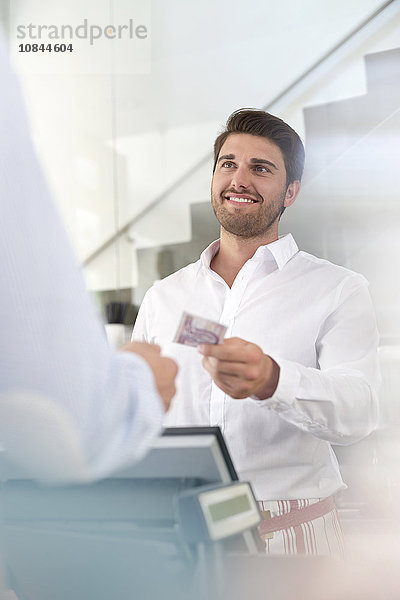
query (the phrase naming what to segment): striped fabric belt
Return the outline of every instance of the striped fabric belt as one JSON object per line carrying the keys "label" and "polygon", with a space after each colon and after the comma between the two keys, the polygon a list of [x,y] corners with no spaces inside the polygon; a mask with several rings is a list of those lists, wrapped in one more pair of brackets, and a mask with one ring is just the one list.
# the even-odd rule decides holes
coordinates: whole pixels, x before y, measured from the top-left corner
{"label": "striped fabric belt", "polygon": [[330,496],[326,498],[305,507],[292,510],[285,514],[272,517],[265,519],[259,524],[258,529],[260,535],[267,535],[271,533],[292,527],[295,527],[323,516],[335,509],[335,503],[333,497]]}

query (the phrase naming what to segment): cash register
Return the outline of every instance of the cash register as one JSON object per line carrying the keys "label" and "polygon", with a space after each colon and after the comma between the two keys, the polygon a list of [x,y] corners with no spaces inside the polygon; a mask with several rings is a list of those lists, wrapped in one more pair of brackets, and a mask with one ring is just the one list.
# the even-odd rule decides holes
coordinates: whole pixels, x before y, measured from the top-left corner
{"label": "cash register", "polygon": [[2,470],[1,498],[3,518],[2,536],[5,542],[5,563],[10,584],[21,600],[107,600],[146,599],[223,598],[226,578],[225,556],[233,554],[257,556],[263,550],[257,531],[260,515],[250,484],[239,481],[219,428],[211,427],[166,429],[141,462],[104,480],[84,485],[44,486],[29,478],[29,474],[10,470],[9,476]]}

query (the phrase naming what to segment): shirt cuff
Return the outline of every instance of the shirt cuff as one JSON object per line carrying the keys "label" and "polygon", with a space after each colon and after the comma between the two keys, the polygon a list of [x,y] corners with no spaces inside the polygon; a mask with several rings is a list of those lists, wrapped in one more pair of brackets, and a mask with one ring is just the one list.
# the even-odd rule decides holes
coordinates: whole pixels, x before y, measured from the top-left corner
{"label": "shirt cuff", "polygon": [[301,375],[297,367],[296,363],[289,361],[273,358],[280,368],[278,385],[274,393],[271,397],[264,399],[260,399],[256,396],[251,396],[251,399],[257,401],[258,405],[261,407],[278,410],[285,410],[292,407],[295,401],[301,378]]}

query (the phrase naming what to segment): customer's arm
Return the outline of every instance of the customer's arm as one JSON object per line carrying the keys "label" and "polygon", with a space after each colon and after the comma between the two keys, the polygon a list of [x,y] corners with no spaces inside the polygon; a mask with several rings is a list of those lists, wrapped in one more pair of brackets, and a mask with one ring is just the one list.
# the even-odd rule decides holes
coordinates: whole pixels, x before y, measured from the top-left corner
{"label": "customer's arm", "polygon": [[71,415],[79,433],[87,459],[95,475],[101,475],[141,457],[160,430],[164,410],[170,399],[176,367],[172,361],[154,355],[150,358],[142,348],[139,353],[110,351],[102,325],[96,317],[59,216],[52,202],[32,145],[21,93],[15,77],[9,70],[7,57],[0,39],[0,196],[1,208],[0,231],[0,279],[1,283],[0,312],[1,347],[0,354],[0,391],[24,391],[38,393],[59,404]]}

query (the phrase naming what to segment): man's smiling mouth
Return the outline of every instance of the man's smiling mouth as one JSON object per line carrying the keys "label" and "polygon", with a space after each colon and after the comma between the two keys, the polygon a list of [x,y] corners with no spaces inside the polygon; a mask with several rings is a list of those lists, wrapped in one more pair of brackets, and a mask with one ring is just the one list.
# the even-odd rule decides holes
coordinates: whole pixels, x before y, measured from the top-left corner
{"label": "man's smiling mouth", "polygon": [[236,203],[247,203],[251,204],[259,202],[251,197],[243,196],[229,195],[229,194],[224,196],[225,199]]}

